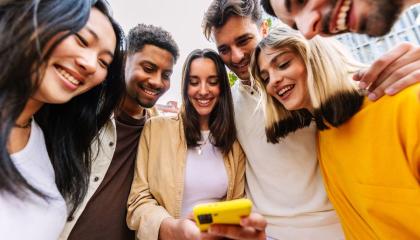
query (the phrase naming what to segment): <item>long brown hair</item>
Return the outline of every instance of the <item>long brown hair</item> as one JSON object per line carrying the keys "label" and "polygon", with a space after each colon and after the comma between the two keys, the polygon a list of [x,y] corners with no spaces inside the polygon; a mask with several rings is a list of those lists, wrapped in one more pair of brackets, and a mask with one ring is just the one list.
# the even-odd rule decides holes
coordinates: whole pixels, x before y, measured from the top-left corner
{"label": "long brown hair", "polygon": [[237,138],[234,116],[233,102],[228,77],[223,61],[216,52],[210,49],[196,49],[190,53],[185,62],[183,67],[182,78],[182,91],[183,105],[181,111],[181,116],[183,121],[184,129],[188,147],[193,147],[198,146],[198,141],[202,140],[199,121],[199,115],[193,106],[188,96],[188,88],[190,80],[189,75],[192,61],[198,58],[206,58],[211,60],[215,63],[219,82],[220,92],[219,100],[210,114],[209,121],[210,134],[209,139],[212,144],[220,149],[223,154],[227,154],[231,149],[233,144]]}

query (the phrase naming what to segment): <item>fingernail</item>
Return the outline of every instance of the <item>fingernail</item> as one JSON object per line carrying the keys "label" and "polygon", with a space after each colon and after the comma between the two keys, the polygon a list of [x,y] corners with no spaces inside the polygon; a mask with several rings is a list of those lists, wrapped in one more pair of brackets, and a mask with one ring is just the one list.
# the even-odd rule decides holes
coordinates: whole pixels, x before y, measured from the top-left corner
{"label": "fingernail", "polygon": [[373,101],[377,100],[377,95],[374,93],[370,93],[369,92],[368,97],[371,101]]}
{"label": "fingernail", "polygon": [[396,93],[396,89],[394,88],[389,88],[385,90],[385,93],[388,95],[392,95]]}
{"label": "fingernail", "polygon": [[367,86],[366,82],[360,82],[359,85],[360,88],[365,89]]}

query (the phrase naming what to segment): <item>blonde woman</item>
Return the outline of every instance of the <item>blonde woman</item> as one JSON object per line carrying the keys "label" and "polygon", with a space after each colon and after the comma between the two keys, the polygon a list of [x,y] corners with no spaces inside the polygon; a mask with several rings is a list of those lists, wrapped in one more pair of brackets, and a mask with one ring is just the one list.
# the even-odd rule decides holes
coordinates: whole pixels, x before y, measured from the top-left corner
{"label": "blonde woman", "polygon": [[317,37],[307,41],[299,32],[283,27],[275,29],[258,44],[251,61],[251,71],[254,78],[262,89],[266,121],[266,130],[268,141],[277,142],[283,137],[300,128],[306,127],[314,122],[318,130],[318,156],[327,192],[340,218],[347,239],[416,239],[420,237],[417,221],[420,217],[420,107],[417,97],[420,84],[415,85],[392,97],[386,96],[375,102],[368,101],[358,90],[350,80],[353,73],[362,66],[351,59],[337,42],[332,39]]}

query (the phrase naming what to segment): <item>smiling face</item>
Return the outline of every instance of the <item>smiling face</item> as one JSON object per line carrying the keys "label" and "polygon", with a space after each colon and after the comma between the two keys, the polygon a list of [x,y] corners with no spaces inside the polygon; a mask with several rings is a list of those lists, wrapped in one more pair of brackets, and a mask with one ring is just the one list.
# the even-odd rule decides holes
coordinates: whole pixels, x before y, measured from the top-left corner
{"label": "smiling face", "polygon": [[142,107],[151,108],[156,102],[170,87],[170,78],[173,70],[174,58],[170,52],[166,50],[150,44],[146,44],[141,51],[140,51],[128,56],[126,63],[126,69],[125,73],[126,79],[128,100],[133,101]]}
{"label": "smiling face", "polygon": [[187,95],[188,93],[188,98],[194,108],[200,116],[200,121],[206,121],[208,124],[208,121],[210,114],[216,105],[219,99],[220,91],[220,85],[217,71],[215,63],[211,59],[207,58],[197,58],[191,61],[189,76],[188,88]]}
{"label": "smiling face", "polygon": [[397,19],[403,8],[403,0],[269,0],[276,16],[290,26],[301,31],[304,36],[309,39],[318,34],[325,35],[332,35],[347,32],[363,33],[372,36],[380,36],[388,33]]}
{"label": "smiling face", "polygon": [[53,51],[46,65],[45,73],[40,82],[40,85],[32,98],[43,103],[49,103],[58,104],[67,102],[73,98],[93,88],[105,80],[108,72],[108,67],[111,63],[113,59],[113,54],[116,47],[116,37],[111,24],[107,17],[94,7],[91,11],[89,19],[86,25],[77,33],[68,37],[61,41]]}
{"label": "smiling face", "polygon": [[249,17],[231,16],[222,27],[216,28],[213,32],[219,55],[228,68],[238,76],[241,80],[249,80],[250,76],[248,69],[251,55],[262,37],[262,33],[255,22]]}
{"label": "smiling face", "polygon": [[276,99],[288,110],[296,110],[304,108],[311,109],[311,104],[307,84],[307,74],[306,67],[301,57],[289,49],[284,48],[278,49],[267,48],[262,49],[257,60],[260,71],[260,76],[268,94]]}

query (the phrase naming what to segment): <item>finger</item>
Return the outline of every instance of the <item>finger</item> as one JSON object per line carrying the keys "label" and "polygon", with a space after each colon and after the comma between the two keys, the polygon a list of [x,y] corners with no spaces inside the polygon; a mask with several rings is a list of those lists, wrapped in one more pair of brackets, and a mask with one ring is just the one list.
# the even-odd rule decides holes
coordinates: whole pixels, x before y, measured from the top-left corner
{"label": "finger", "polygon": [[194,240],[199,240],[200,238],[200,231],[196,225],[195,224],[195,223],[188,219],[184,219],[186,220],[182,223],[183,234],[185,237],[185,239]]}
{"label": "finger", "polygon": [[360,79],[362,85],[368,86],[378,79],[378,76],[392,63],[398,59],[410,50],[410,49],[414,46],[408,43],[402,43],[385,54],[375,61],[373,63],[367,70],[363,75],[362,79]]}
{"label": "finger", "polygon": [[191,220],[195,222],[194,216],[193,212],[190,212],[186,217],[186,218]]}
{"label": "finger", "polygon": [[200,237],[202,237],[199,239],[204,240],[220,240],[224,239],[224,237],[212,235],[207,233],[208,232],[202,232]]}
{"label": "finger", "polygon": [[[403,89],[415,83],[419,76],[418,66],[420,63],[420,61],[414,62],[403,67],[399,69],[394,72],[385,80],[378,86],[368,88],[370,92],[368,96],[370,100],[374,101],[381,97],[386,93],[389,95],[394,94]],[[398,83],[397,86],[393,84]]]}
{"label": "finger", "polygon": [[392,85],[385,89],[385,93],[388,95],[394,95],[404,89],[414,84],[419,83],[420,83],[420,70],[418,71],[416,71],[406,76],[400,80],[396,82],[395,81]]}
{"label": "finger", "polygon": [[[378,77],[378,81],[374,81],[371,86],[370,88],[373,89],[382,84],[382,80],[381,79],[385,80],[388,79],[394,79],[394,81],[398,81],[403,78],[408,74],[418,69],[418,65],[420,62],[420,47],[413,47],[413,48],[399,59],[395,61],[391,64],[385,69],[382,72]],[[410,70],[405,72],[400,70],[402,69],[400,68],[406,68],[407,65],[413,65],[414,63],[417,67],[413,70]]]}
{"label": "finger", "polygon": [[208,233],[212,235],[226,237],[232,239],[244,240],[255,239],[265,239],[265,233],[254,228],[250,227],[244,227],[236,225],[218,224],[214,224],[210,226]]}
{"label": "finger", "polygon": [[245,217],[241,219],[241,221],[240,225],[246,227],[252,227],[258,230],[262,230],[261,231],[265,230],[266,226],[267,226],[267,222],[263,216],[257,213],[252,213],[247,217]]}

